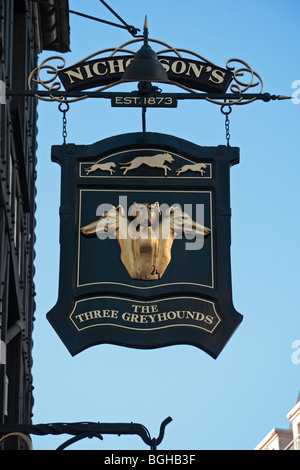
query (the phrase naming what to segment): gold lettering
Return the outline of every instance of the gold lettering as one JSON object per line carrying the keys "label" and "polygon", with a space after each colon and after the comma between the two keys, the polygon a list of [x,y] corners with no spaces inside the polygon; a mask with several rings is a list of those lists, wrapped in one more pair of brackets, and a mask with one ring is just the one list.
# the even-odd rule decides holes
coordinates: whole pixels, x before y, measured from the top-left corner
{"label": "gold lettering", "polygon": [[194,319],[194,316],[192,312],[188,311],[184,312],[186,313],[186,318],[189,318]]}
{"label": "gold lettering", "polygon": [[156,101],[156,98],[154,97],[148,97],[148,104],[151,105],[155,105]]}
{"label": "gold lettering", "polygon": [[157,313],[158,321],[165,321],[167,320],[167,316],[166,312],[162,313]]}
{"label": "gold lettering", "polygon": [[104,72],[101,73],[99,70],[99,65],[106,67],[106,64],[105,62],[96,62],[93,66],[93,70],[94,74],[99,75],[104,75],[108,72],[107,68],[104,69]]}
{"label": "gold lettering", "polygon": [[127,68],[133,60],[133,56],[132,58],[128,59],[125,64],[125,68]]}
{"label": "gold lettering", "polygon": [[148,313],[149,311],[149,307],[147,306],[142,306],[140,307],[141,309],[141,313]]}
{"label": "gold lettering", "polygon": [[152,324],[153,323],[155,322],[155,315],[149,314],[148,316],[150,319]]}
{"label": "gold lettering", "polygon": [[80,323],[98,318],[118,318],[118,313],[120,313],[116,310],[112,310],[106,309],[108,310],[96,310],[88,312],[86,312],[76,315],[75,319],[79,319]]}
{"label": "gold lettering", "polygon": [[138,318],[140,317],[136,314],[131,314],[131,318],[130,321],[135,322],[139,322]]}
{"label": "gold lettering", "polygon": [[140,315],[138,314],[125,312],[125,313],[122,314],[122,318],[123,320],[138,323],[148,323],[148,315]]}
{"label": "gold lettering", "polygon": [[77,318],[75,319],[79,318],[80,323],[84,321],[82,317],[83,317],[83,314],[78,314],[78,316],[77,314],[75,318]]}
{"label": "gold lettering", "polygon": [[102,318],[101,313],[101,311],[97,310],[95,311],[94,312],[95,318]]}
{"label": "gold lettering", "polygon": [[213,321],[213,317],[211,315],[207,315],[205,318],[205,322],[209,324],[211,324]]}
{"label": "gold lettering", "polygon": [[177,317],[180,319],[184,319],[185,317],[184,312],[182,311],[176,311]]}
{"label": "gold lettering", "polygon": [[199,321],[203,321],[205,317],[204,318],[204,314],[199,312],[195,312],[196,314],[196,320]]}
{"label": "gold lettering", "polygon": [[167,313],[167,316],[169,320],[174,320],[176,317],[176,313],[173,311],[171,311]]}
{"label": "gold lettering", "polygon": [[210,77],[209,76],[209,81],[213,81],[211,82],[219,84],[222,83],[224,81],[225,73],[217,69],[213,70]]}
{"label": "gold lettering", "polygon": [[169,63],[169,59],[161,58],[163,59],[159,59],[160,62],[163,66],[166,72],[168,72],[170,69]]}
{"label": "gold lettering", "polygon": [[[70,80],[71,85],[73,83],[74,83],[73,77],[79,80],[83,80],[84,78],[80,69],[80,67],[79,67],[75,70],[71,70],[64,72],[68,77]],[[77,73],[76,71],[77,69]]]}
{"label": "gold lettering", "polygon": [[157,305],[151,305],[147,306],[143,305],[137,305],[133,304],[132,307],[134,311],[134,313],[154,313],[158,311],[158,309]]}
{"label": "gold lettering", "polygon": [[87,65],[85,65],[83,66],[86,72],[87,76],[87,78],[92,78],[93,76],[90,70],[90,67],[88,63]]}
{"label": "gold lettering", "polygon": [[173,62],[171,66],[171,70],[176,74],[183,74],[185,72],[186,68],[186,63],[178,60],[178,61]]}
{"label": "gold lettering", "polygon": [[[122,315],[122,319],[125,321],[137,323],[152,323],[167,321],[173,321],[177,319],[183,320],[185,319],[189,320],[194,320],[205,323],[211,325],[215,318],[211,315],[204,315],[203,313],[194,311],[171,311],[159,313],[157,311],[157,305],[146,306],[144,305],[132,305],[134,313],[124,312]],[[103,310],[103,316],[107,316],[105,312],[111,312],[109,316],[116,318],[117,311],[109,311]],[[80,321],[84,321],[81,316],[86,316],[94,312],[87,312],[86,314],[82,314],[78,315]]]}
{"label": "gold lettering", "polygon": [[[124,71],[123,60],[121,59],[114,59],[116,60],[111,60],[107,61],[108,64],[110,69],[110,73],[112,74],[119,73],[123,73]],[[118,70],[115,69],[117,68]]]}
{"label": "gold lettering", "polygon": [[85,319],[86,321],[94,318],[93,313],[94,312],[86,312],[85,314],[84,312]]}
{"label": "gold lettering", "polygon": [[192,70],[195,76],[198,78],[200,77],[202,70],[204,66],[205,65],[200,65],[198,70],[197,64],[190,62],[189,63],[189,67],[187,72],[186,73],[189,77],[191,70]]}

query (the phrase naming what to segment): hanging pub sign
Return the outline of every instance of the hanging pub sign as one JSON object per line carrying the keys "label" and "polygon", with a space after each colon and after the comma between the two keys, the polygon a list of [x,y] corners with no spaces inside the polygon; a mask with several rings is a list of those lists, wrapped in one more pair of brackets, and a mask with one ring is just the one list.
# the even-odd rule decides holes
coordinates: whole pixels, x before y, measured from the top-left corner
{"label": "hanging pub sign", "polygon": [[[232,105],[244,105],[259,99],[265,101],[286,99],[290,97],[263,93],[263,80],[245,60],[229,59],[224,69],[196,53],[148,38],[148,24],[146,19],[143,35],[120,46],[101,50],[66,68],[64,57],[54,56],[44,60],[28,76],[28,91],[41,100],[59,103],[59,109],[63,114],[63,145],[52,147],[52,159],[60,165],[62,174],[60,215],[61,219],[60,239],[61,247],[59,292],[57,304],[46,316],[73,356],[91,346],[106,343],[138,348],[155,348],[178,344],[194,345],[216,358],[242,320],[242,315],[235,310],[232,300],[230,252],[230,168],[239,162],[239,149],[229,146],[229,116]],[[145,115],[147,108],[176,108],[179,99],[203,99],[220,106],[225,118],[227,146],[207,147],[197,145],[173,136],[146,132]],[[142,107],[143,132],[115,136],[91,145],[66,144],[66,113],[70,104],[92,97],[109,98],[113,107]],[[138,83],[138,91],[103,93],[107,89],[130,82]],[[176,86],[189,93],[165,93],[151,82]],[[128,47],[141,41],[143,45],[136,53]],[[164,46],[161,51],[154,52],[148,42]],[[61,65],[52,65],[54,60],[61,61]]]}
{"label": "hanging pub sign", "polygon": [[225,146],[202,147],[173,136],[149,132],[120,135],[103,140],[92,145],[79,145],[71,144],[52,147],[52,160],[61,165],[60,245],[61,243],[59,294],[57,304],[46,316],[72,355],[94,345],[106,343],[136,348],[155,348],[179,344],[188,344],[198,347],[216,359],[243,318],[235,309],[232,302],[230,256],[230,200],[229,179],[230,167],[239,162],[239,149]]}

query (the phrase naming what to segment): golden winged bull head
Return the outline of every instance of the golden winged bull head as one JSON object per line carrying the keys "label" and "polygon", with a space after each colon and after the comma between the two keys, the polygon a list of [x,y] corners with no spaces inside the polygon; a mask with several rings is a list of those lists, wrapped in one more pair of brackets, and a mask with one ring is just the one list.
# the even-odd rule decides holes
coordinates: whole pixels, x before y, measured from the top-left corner
{"label": "golden winged bull head", "polygon": [[149,280],[156,280],[162,277],[171,260],[171,250],[174,240],[183,236],[190,238],[194,236],[203,238],[209,236],[211,230],[204,226],[193,221],[188,214],[184,213],[179,206],[168,206],[157,202],[154,204],[142,203],[134,203],[129,209],[127,218],[122,205],[112,206],[109,210],[104,212],[99,219],[81,228],[82,234],[87,237],[96,236],[101,239],[108,238],[114,238],[118,240],[121,252],[121,260],[132,279]]}

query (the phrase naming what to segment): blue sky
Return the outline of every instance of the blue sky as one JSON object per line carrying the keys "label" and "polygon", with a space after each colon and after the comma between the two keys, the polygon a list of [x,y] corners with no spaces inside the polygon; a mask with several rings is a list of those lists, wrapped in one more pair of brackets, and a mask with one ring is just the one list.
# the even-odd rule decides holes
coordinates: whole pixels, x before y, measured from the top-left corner
{"label": "blue sky", "polygon": [[[34,398],[33,423],[89,421],[98,422],[137,422],[146,426],[153,438],[158,436],[160,423],[170,415],[173,420],[167,427],[160,449],[253,449],[273,427],[289,427],[286,415],[296,402],[299,391],[300,364],[292,362],[293,343],[300,340],[299,289],[299,179],[300,169],[299,124],[300,104],[287,101],[258,102],[234,107],[230,116],[231,145],[240,147],[240,164],[231,169],[232,243],[231,247],[233,298],[235,307],[245,318],[216,361],[196,347],[182,345],[144,351],[110,345],[96,346],[72,357],[46,319],[46,314],[57,302],[59,275],[59,235],[60,167],[50,161],[51,146],[62,144],[62,117],[55,103],[39,102],[38,141],[35,284],[37,308],[35,316],[33,362]],[[294,82],[300,80],[299,57],[300,6],[297,0],[254,0],[250,2],[233,0],[208,2],[167,0],[150,2],[111,0],[110,5],[129,23],[142,29],[147,14],[150,37],[198,53],[224,68],[229,58],[238,58],[247,62],[263,79],[265,92],[292,96]],[[147,111],[147,130],[177,136],[203,146],[226,144],[224,118],[218,106],[204,101],[179,102],[177,110],[155,109]],[[114,135],[141,130],[141,110],[111,108],[109,100],[90,100],[72,104],[67,117],[68,143],[90,144]],[[64,55],[67,67],[100,49],[121,45],[132,38],[128,32],[71,15],[71,52]],[[104,436],[103,442],[94,439],[79,442],[73,449],[148,449],[138,436]],[[113,15],[97,0],[69,0],[71,9],[114,21]],[[69,436],[34,437],[35,449],[54,449]],[[45,51],[39,58],[39,62],[54,54]]]}

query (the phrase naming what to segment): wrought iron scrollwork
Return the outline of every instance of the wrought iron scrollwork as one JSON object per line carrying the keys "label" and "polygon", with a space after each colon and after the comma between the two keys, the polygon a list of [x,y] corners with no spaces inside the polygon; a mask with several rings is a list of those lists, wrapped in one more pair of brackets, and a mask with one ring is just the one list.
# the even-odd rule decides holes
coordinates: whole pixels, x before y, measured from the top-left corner
{"label": "wrought iron scrollwork", "polygon": [[[263,90],[263,82],[261,77],[244,61],[239,59],[234,58],[228,60],[226,64],[226,68],[233,73],[233,82],[230,86],[230,92],[235,93],[241,94],[249,92],[249,90],[258,87],[260,88],[255,92],[261,94]],[[237,99],[229,99],[225,102],[224,100],[220,101],[209,98],[206,99],[213,103],[218,104],[222,106],[227,105],[239,105],[251,103],[258,98],[255,97],[248,99],[241,97]],[[230,65],[234,62],[241,65],[238,69],[237,67]],[[245,78],[248,74],[248,80]]]}
{"label": "wrought iron scrollwork", "polygon": [[[62,85],[60,81],[57,81],[59,71],[65,67],[65,61],[63,57],[59,56],[51,56],[43,61],[40,65],[33,70],[28,77],[28,88],[31,92],[33,89],[33,84],[37,85],[41,85],[45,91],[46,89],[49,93],[49,96],[42,96],[38,94],[38,89],[35,96],[39,99],[44,101],[51,102],[67,103],[67,104],[80,101],[85,99],[89,96],[86,95],[78,97],[71,98],[64,96],[57,96],[57,92],[61,91],[61,87]],[[109,85],[104,86],[94,91],[100,92],[112,87],[120,83],[120,81],[117,81]],[[50,61],[58,60],[57,59],[62,61],[64,65],[55,66],[50,64]],[[52,75],[52,78],[45,79],[41,76],[43,72]],[[54,96],[51,92],[56,92]],[[99,53],[104,52],[100,51]]]}
{"label": "wrought iron scrollwork", "polygon": [[[61,85],[60,81],[56,81],[58,77],[58,72],[65,67],[65,59],[60,56],[51,56],[45,60],[29,74],[28,79],[28,86],[29,90],[33,90],[33,83],[35,86],[40,85],[46,90],[50,92],[54,91],[58,91],[61,89]],[[54,96],[50,94],[49,97],[40,96],[37,91],[36,97],[41,100],[51,102],[55,101],[60,102],[64,101],[63,97]],[[50,61],[58,60],[62,61],[62,65],[55,66],[50,64]],[[45,72],[53,76],[50,79],[42,78],[41,74]]]}

